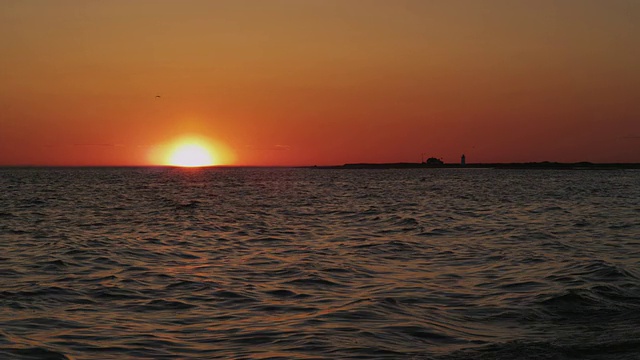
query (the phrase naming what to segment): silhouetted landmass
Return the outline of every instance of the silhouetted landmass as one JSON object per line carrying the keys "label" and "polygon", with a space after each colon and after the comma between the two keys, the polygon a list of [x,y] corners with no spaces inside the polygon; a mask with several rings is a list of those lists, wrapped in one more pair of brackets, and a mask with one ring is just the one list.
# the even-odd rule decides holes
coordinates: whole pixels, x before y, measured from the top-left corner
{"label": "silhouetted landmass", "polygon": [[425,164],[430,166],[437,165],[444,165],[444,163],[443,161],[439,159],[434,157],[429,157],[425,163]]}
{"label": "silhouetted landmass", "polygon": [[462,164],[426,163],[361,163],[347,164],[336,166],[316,166],[313,168],[328,169],[396,169],[419,168],[482,168],[505,169],[548,169],[571,170],[591,170],[622,169],[640,169],[640,163],[593,163],[589,162],[567,163],[552,162],[547,161],[543,162],[509,163],[481,163],[461,165]]}

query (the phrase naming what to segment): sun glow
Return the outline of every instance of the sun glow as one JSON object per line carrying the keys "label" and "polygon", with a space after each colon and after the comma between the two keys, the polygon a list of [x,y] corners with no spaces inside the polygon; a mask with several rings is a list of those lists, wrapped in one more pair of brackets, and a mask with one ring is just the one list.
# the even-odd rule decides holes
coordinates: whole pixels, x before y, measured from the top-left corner
{"label": "sun glow", "polygon": [[169,165],[188,167],[195,167],[215,165],[212,157],[209,151],[203,146],[196,144],[185,144],[176,148],[170,156],[168,160]]}
{"label": "sun glow", "polygon": [[166,165],[185,167],[197,167],[217,165],[216,160],[212,154],[212,150],[208,143],[202,140],[194,139],[185,139],[176,143],[168,153],[166,160]]}
{"label": "sun glow", "polygon": [[164,165],[182,167],[198,167],[217,166],[233,164],[235,160],[233,152],[224,144],[206,137],[199,135],[185,135],[167,142],[150,147],[148,154],[149,163],[155,165]]}

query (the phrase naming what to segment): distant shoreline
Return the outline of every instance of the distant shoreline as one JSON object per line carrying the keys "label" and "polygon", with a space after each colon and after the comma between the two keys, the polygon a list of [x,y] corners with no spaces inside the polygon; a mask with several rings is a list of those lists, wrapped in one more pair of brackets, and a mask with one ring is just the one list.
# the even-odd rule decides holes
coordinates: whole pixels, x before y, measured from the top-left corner
{"label": "distant shoreline", "polygon": [[436,164],[414,163],[357,163],[334,166],[313,166],[310,168],[327,169],[411,169],[415,168],[434,169],[448,168],[459,169],[541,169],[574,170],[607,170],[630,169],[640,169],[640,163],[594,163],[586,162],[570,163],[548,162],[528,162],[524,163],[474,163],[462,165],[460,164]]}

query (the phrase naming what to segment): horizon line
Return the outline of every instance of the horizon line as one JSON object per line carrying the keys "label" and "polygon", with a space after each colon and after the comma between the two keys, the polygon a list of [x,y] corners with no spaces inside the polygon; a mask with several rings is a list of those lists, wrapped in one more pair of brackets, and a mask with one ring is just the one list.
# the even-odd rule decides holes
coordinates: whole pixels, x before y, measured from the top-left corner
{"label": "horizon line", "polygon": [[68,164],[62,165],[34,164],[0,164],[0,168],[182,168],[186,169],[211,168],[312,168],[316,167],[321,168],[342,167],[352,165],[367,166],[365,165],[376,166],[409,165],[423,165],[427,168],[448,167],[456,166],[461,167],[487,166],[502,165],[527,165],[538,164],[561,165],[633,165],[640,166],[640,162],[594,162],[588,161],[566,162],[546,161],[502,162],[493,162],[467,163],[464,165],[458,162],[454,163],[446,163],[438,165],[434,165],[418,162],[386,162],[382,163],[372,162],[360,162],[326,165],[319,165],[315,164],[311,165],[217,165],[197,166],[155,165],[151,164],[147,165],[118,165],[114,164],[110,165],[80,164],[76,165]]}

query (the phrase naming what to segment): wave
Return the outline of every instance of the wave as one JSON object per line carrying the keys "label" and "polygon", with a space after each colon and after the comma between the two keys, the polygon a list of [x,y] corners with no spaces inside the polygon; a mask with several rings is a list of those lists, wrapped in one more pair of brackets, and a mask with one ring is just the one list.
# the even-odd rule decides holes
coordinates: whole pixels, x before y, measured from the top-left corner
{"label": "wave", "polygon": [[30,347],[28,348],[0,348],[0,357],[5,359],[22,360],[73,360],[72,358],[60,352],[49,350],[45,348],[41,347]]}
{"label": "wave", "polygon": [[640,340],[631,338],[625,339],[611,339],[603,341],[597,338],[593,338],[569,344],[562,344],[557,341],[542,342],[538,341],[516,341],[496,344],[456,351],[446,355],[432,358],[439,360],[461,360],[465,359],[492,360],[534,360],[553,359],[566,360],[573,359],[596,360],[604,359],[613,360],[636,360],[640,351]]}

